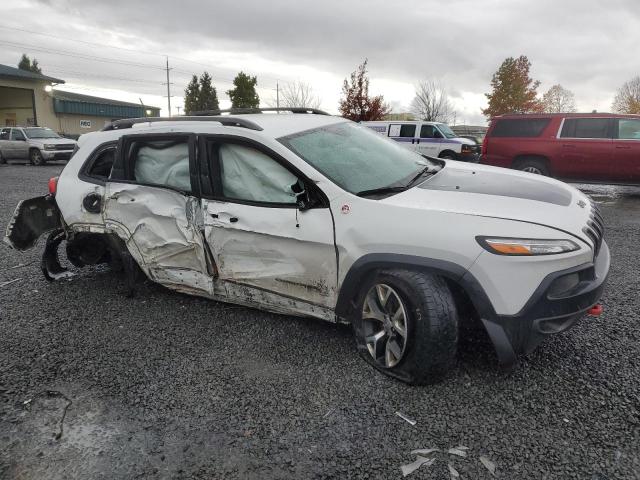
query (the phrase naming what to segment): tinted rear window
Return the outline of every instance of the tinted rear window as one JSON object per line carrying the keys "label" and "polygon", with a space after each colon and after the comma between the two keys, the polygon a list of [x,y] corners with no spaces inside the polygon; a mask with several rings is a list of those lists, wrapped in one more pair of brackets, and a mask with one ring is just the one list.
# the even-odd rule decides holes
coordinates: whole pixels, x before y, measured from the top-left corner
{"label": "tinted rear window", "polygon": [[536,137],[540,135],[549,123],[551,119],[549,118],[533,118],[529,119],[503,119],[497,120],[494,128],[491,133],[491,136],[498,137]]}
{"label": "tinted rear window", "polygon": [[565,119],[560,136],[564,138],[610,138],[609,130],[610,120],[606,118],[575,118],[571,119]]}

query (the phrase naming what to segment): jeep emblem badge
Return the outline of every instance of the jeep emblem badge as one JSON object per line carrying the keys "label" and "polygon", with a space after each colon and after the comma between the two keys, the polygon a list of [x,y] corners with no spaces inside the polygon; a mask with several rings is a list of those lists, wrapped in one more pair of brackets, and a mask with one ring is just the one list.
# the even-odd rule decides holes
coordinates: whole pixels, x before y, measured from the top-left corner
{"label": "jeep emblem badge", "polygon": [[343,214],[349,214],[350,212],[350,206],[347,204],[343,204],[341,208],[342,215]]}
{"label": "jeep emblem badge", "polygon": [[585,208],[586,206],[586,202],[582,200],[579,200],[578,202],[578,206],[582,208]]}

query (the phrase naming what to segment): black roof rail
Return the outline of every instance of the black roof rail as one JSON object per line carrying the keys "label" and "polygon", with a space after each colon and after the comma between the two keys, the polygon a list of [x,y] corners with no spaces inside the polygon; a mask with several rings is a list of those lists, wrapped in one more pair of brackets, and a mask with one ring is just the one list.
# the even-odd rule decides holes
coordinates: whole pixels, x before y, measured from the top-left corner
{"label": "black roof rail", "polygon": [[264,129],[252,121],[246,119],[230,116],[208,116],[197,116],[160,117],[148,117],[124,119],[116,120],[105,126],[101,131],[106,131],[131,128],[134,124],[145,123],[165,122],[186,121],[213,121],[218,122],[225,126],[236,126],[258,131],[262,131]]}
{"label": "black roof rail", "polygon": [[296,114],[306,114],[331,115],[327,112],[315,108],[299,107],[271,107],[267,108],[236,108],[226,109],[210,110],[197,112],[193,112],[190,114],[194,116],[213,115],[220,115],[224,113],[228,113],[232,115],[264,113],[265,112],[288,112]]}

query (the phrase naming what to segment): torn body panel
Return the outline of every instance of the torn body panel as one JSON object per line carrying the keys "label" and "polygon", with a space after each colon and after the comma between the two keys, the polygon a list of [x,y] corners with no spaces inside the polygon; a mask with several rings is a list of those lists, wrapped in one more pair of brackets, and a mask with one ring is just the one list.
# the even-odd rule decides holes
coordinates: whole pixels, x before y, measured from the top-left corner
{"label": "torn body panel", "polygon": [[274,208],[251,205],[204,200],[206,240],[216,262],[221,280],[254,287],[323,308],[334,308],[336,300],[337,265],[333,234],[333,225],[329,209],[318,208],[300,212],[293,208]]}
{"label": "torn body panel", "polygon": [[54,198],[50,195],[33,198],[21,201],[16,208],[14,214],[7,227],[4,242],[14,249],[22,251],[27,250],[35,246],[41,236],[46,233],[61,229],[63,227],[60,212]]}
{"label": "torn body panel", "polygon": [[206,258],[197,213],[198,201],[194,198],[169,189],[121,183],[108,183],[107,188],[105,206],[105,227],[119,236],[125,243],[131,255],[149,278],[162,284],[174,284],[209,293],[210,284]]}
{"label": "torn body panel", "polygon": [[[315,303],[309,294],[305,296],[295,294],[298,290],[310,291],[323,298],[335,295],[335,272],[329,264],[326,269],[332,282],[319,285],[297,283],[296,279],[305,277],[292,277],[291,272],[303,272],[312,267],[290,260],[284,262],[285,268],[276,269],[269,265],[271,281],[275,283],[279,277],[285,281],[278,281],[278,288],[266,288],[260,284],[260,278],[265,278],[266,264],[275,265],[274,257],[299,256],[290,244],[269,254],[266,249],[259,251],[256,247],[265,247],[263,243],[249,239],[253,247],[245,242],[241,245],[235,244],[238,251],[251,252],[252,258],[259,260],[261,251],[267,254],[262,264],[247,262],[241,256],[224,259],[215,253],[220,251],[217,241],[224,247],[223,236],[212,236],[197,199],[169,189],[120,183],[108,183],[105,204],[105,231],[115,233],[124,243],[128,251],[144,273],[152,280],[169,288],[184,293],[261,309],[273,312],[319,318],[335,322],[333,307],[328,300],[325,304]],[[291,217],[291,222],[295,221],[295,211],[287,210]],[[331,245],[332,260],[335,266],[335,254]],[[258,277],[251,285],[248,276]],[[235,277],[228,272],[245,272]],[[292,288],[293,294],[287,294]]]}

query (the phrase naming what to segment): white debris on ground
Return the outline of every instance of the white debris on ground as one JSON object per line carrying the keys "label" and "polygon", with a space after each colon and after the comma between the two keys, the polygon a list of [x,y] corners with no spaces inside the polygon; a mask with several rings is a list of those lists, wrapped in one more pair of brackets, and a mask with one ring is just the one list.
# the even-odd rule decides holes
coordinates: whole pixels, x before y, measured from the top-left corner
{"label": "white debris on ground", "polygon": [[[437,459],[437,453],[444,452],[437,447],[432,447],[428,448],[411,450],[410,454],[416,455],[416,460],[411,463],[400,466],[402,472],[405,477],[409,475],[424,465],[430,466],[434,464]],[[457,456],[462,458],[466,458],[469,447],[460,445],[446,450],[446,454]],[[490,460],[485,456],[480,456],[479,459],[483,466],[489,471],[492,476],[495,476],[496,468],[496,464]],[[460,479],[460,474],[451,463],[447,463],[450,480],[456,480]]]}
{"label": "white debris on ground", "polygon": [[449,454],[458,456],[463,458],[467,456],[467,454],[466,450],[468,450],[468,447],[462,446],[457,446],[459,447],[450,448],[447,453]]}
{"label": "white debris on ground", "polygon": [[485,456],[480,456],[479,458],[481,463],[484,465],[491,474],[491,475],[495,476],[496,467],[495,463],[490,460]]}
{"label": "white debris on ground", "polygon": [[395,414],[413,426],[417,425],[417,421],[410,418],[404,415],[400,412],[396,411]]}
{"label": "white debris on ground", "polygon": [[450,464],[448,464],[448,466],[450,477],[451,480],[456,480],[460,478],[460,475],[458,471]]}
{"label": "white debris on ground", "polygon": [[403,475],[405,477],[409,475],[419,468],[424,465],[431,466],[435,462],[435,458],[429,458],[418,455],[415,461],[409,464],[403,465],[400,467]]}

